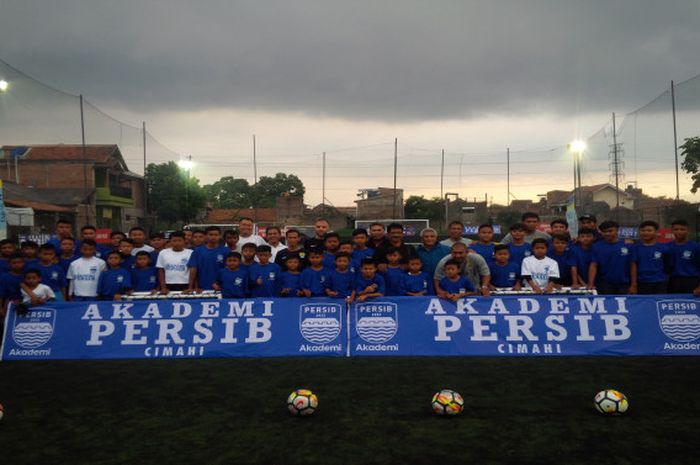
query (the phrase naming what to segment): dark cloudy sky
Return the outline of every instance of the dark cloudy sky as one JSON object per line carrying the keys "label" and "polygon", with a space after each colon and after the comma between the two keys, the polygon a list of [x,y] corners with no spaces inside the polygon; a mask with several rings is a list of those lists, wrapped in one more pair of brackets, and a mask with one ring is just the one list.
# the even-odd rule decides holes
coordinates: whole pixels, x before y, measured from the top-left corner
{"label": "dark cloudy sky", "polygon": [[[432,158],[439,147],[449,150],[454,168],[459,154],[462,176],[453,178],[449,187],[471,197],[470,185],[481,194],[490,187],[465,178],[464,165],[478,166],[498,189],[492,196],[503,202],[502,179],[487,169],[487,158],[470,158],[468,154],[501,152],[508,146],[536,152],[597,131],[615,110],[622,115],[648,102],[669,86],[670,79],[683,80],[700,73],[700,4],[697,0],[501,1],[130,1],[2,0],[0,4],[0,58],[36,78],[73,94],[81,93],[103,110],[136,125],[146,119],[153,135],[179,153],[192,153],[203,160],[198,175],[208,183],[222,173],[216,161],[229,163],[233,175],[251,178],[247,160],[252,133],[260,134],[261,174],[285,171],[308,176],[309,203],[318,203],[318,153],[344,147],[363,146],[400,139],[407,167],[420,167],[421,149]],[[392,174],[384,178],[348,171],[352,166],[340,151],[334,158],[342,169],[329,197],[336,204],[351,204],[354,189],[389,182]],[[403,179],[403,186],[418,193],[435,194],[434,180],[417,183],[410,172]],[[370,164],[380,156],[371,150],[350,157]],[[590,169],[590,182],[607,182],[604,170]],[[380,148],[390,165],[393,146]],[[519,198],[534,193],[523,188]],[[340,179],[344,172],[358,177]]]}

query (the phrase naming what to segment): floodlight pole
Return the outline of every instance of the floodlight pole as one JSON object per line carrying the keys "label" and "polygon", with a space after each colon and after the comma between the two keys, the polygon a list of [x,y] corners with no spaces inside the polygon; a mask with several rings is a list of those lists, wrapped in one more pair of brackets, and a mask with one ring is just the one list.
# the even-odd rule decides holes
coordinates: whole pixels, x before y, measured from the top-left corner
{"label": "floodlight pole", "polygon": [[506,206],[509,206],[511,197],[510,190],[510,150],[511,149],[507,148],[507,154],[506,152],[507,158],[507,193]]}
{"label": "floodlight pole", "polygon": [[393,184],[393,200],[392,219],[397,219],[397,148],[398,140],[399,139],[395,138],[394,149],[394,161]]}
{"label": "floodlight pole", "polygon": [[[614,168],[615,183],[616,193],[616,207],[618,210],[620,205],[619,190],[619,172],[618,149],[616,135],[616,121],[615,114],[613,111],[612,116],[613,138],[613,146]],[[616,217],[620,213],[616,211]]]}
{"label": "floodlight pole", "polygon": [[679,172],[678,149],[677,132],[676,115],[675,94],[674,87],[674,82],[672,79],[671,84],[671,96],[672,108],[673,126],[674,144],[675,166],[676,195],[676,201],[679,201]]}
{"label": "floodlight pole", "polygon": [[[88,179],[87,166],[86,143],[85,133],[84,110],[84,101],[83,96],[81,93],[79,97],[80,109],[81,133],[81,147],[82,151],[83,175],[84,199],[88,199]],[[90,200],[85,206],[85,215],[87,224],[91,224],[89,212],[90,212]]]}
{"label": "floodlight pole", "polygon": [[257,184],[258,180],[257,171],[256,150],[256,137],[254,133],[252,137],[253,141],[253,162],[254,180],[254,184]]}
{"label": "floodlight pole", "polygon": [[146,124],[144,120],[142,123],[143,155],[143,171],[144,175],[143,184],[143,203],[145,226],[148,231],[149,227],[148,200],[148,185],[146,179],[147,156],[146,135]]}
{"label": "floodlight pole", "polygon": [[325,216],[326,209],[325,207],[326,195],[326,152],[323,152],[322,157],[322,212]]}

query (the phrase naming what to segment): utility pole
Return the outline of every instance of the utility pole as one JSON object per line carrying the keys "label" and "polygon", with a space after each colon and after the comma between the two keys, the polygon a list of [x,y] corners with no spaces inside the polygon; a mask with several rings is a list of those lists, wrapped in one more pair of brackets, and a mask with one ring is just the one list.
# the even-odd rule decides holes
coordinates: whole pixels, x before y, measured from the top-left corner
{"label": "utility pole", "polygon": [[85,220],[87,224],[91,224],[92,222],[90,218],[90,201],[88,191],[88,176],[85,132],[84,111],[84,105],[83,96],[81,93],[79,97],[80,107],[81,132],[83,171],[83,182],[85,207]]}
{"label": "utility pole", "polygon": [[325,205],[326,197],[325,192],[326,194],[326,152],[323,152],[322,157],[322,211],[324,215],[326,214],[326,210]]}
{"label": "utility pole", "polygon": [[510,205],[511,194],[510,193],[510,150],[511,149],[507,148],[507,193],[506,206]]}
{"label": "utility pole", "polygon": [[392,219],[397,219],[397,148],[398,140],[399,139],[395,138],[394,151],[394,162],[393,185],[393,202]]}
{"label": "utility pole", "polygon": [[145,120],[142,124],[143,152],[143,171],[144,175],[143,190],[143,204],[145,224],[147,230],[149,230],[150,222],[149,223],[148,204],[148,184],[146,180],[147,155],[146,136],[146,125]]}
{"label": "utility pole", "polygon": [[677,132],[676,117],[675,94],[674,86],[674,82],[672,79],[671,84],[671,96],[672,106],[673,128],[674,144],[675,166],[676,195],[676,201],[679,201],[679,172],[678,149]]}
{"label": "utility pole", "polygon": [[[614,167],[614,171],[616,194],[616,208],[620,209],[619,208],[620,204],[619,193],[619,169],[618,150],[616,134],[616,121],[615,114],[613,111],[612,116],[613,138],[613,145]],[[580,186],[580,180],[579,183]]]}
{"label": "utility pole", "polygon": [[445,158],[445,154],[444,149],[442,149],[441,154],[441,167],[440,188],[440,198],[443,198],[444,194],[444,174]]}
{"label": "utility pole", "polygon": [[253,135],[253,162],[254,180],[254,184],[257,184],[258,180],[257,171],[256,150],[256,137],[254,133]]}

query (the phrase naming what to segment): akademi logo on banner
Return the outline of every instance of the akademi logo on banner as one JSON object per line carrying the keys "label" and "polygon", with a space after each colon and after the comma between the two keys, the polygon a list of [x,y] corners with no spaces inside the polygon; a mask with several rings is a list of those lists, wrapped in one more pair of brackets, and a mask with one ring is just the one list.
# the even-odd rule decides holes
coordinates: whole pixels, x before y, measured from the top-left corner
{"label": "akademi logo on banner", "polygon": [[51,348],[39,349],[47,343],[53,335],[56,319],[56,310],[48,307],[35,307],[31,312],[24,316],[18,316],[15,320],[12,329],[12,338],[19,347],[15,349],[16,355],[50,355]]}
{"label": "akademi logo on banner", "polygon": [[371,302],[359,303],[355,305],[355,315],[356,317],[355,326],[358,336],[367,343],[359,343],[354,350],[365,351],[399,351],[399,344],[387,344],[397,333],[399,327],[398,318],[398,305],[393,302],[376,301],[378,302]]}
{"label": "akademi logo on banner", "polygon": [[656,303],[659,325],[664,334],[669,338],[681,344],[666,343],[664,348],[671,349],[683,348],[683,344],[688,344],[700,338],[700,306],[697,301],[691,300],[663,300]]}
{"label": "akademi logo on banner", "polygon": [[328,344],[336,340],[341,333],[342,325],[342,316],[345,311],[344,305],[337,303],[320,302],[303,304],[299,306],[299,326],[301,334],[305,340],[314,345],[302,344],[300,347],[300,352],[322,352],[343,350],[340,343],[329,345]]}

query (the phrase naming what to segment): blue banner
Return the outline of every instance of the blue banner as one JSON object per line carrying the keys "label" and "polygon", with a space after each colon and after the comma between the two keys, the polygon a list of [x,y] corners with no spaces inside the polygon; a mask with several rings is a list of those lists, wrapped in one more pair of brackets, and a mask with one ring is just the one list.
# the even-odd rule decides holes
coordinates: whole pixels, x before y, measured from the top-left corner
{"label": "blue banner", "polygon": [[398,355],[443,356],[475,355],[492,356],[593,355],[700,355],[700,300],[689,296],[518,296],[483,298],[467,298],[454,302],[437,298],[394,297],[350,305],[350,355]]}
{"label": "blue banner", "polygon": [[700,300],[690,296],[549,296],[472,297],[454,302],[434,297],[393,297],[352,304],[349,309],[342,300],[323,299],[173,300],[56,303],[35,307],[26,316],[18,316],[11,307],[5,322],[1,355],[4,360],[237,357],[296,356],[461,356],[632,355],[700,355]]}
{"label": "blue banner", "polygon": [[342,300],[289,298],[285,299],[213,300],[165,300],[122,302],[81,302],[55,303],[34,308],[25,316],[19,316],[11,307],[5,323],[2,351],[2,360],[65,359],[162,358],[301,356],[321,355],[328,356],[346,356],[346,305]]}

